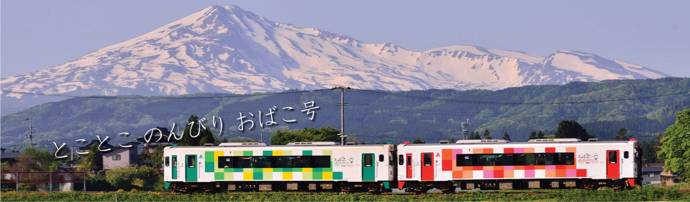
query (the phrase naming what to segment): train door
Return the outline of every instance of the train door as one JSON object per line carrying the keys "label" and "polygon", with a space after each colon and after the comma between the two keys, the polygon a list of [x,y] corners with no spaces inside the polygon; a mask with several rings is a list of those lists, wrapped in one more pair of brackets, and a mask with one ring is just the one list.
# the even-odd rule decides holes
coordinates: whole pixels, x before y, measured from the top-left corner
{"label": "train door", "polygon": [[434,159],[433,153],[421,153],[422,157],[421,180],[424,181],[433,181],[434,179]]}
{"label": "train door", "polygon": [[620,171],[619,152],[618,150],[607,150],[607,178],[611,178],[616,179],[620,178]]}
{"label": "train door", "polygon": [[362,157],[363,160],[362,165],[362,181],[374,181],[375,179],[375,174],[376,170],[374,162],[374,154],[372,153],[364,153]]}
{"label": "train door", "polygon": [[172,168],[171,166],[172,172],[172,179],[177,179],[178,166],[177,163],[178,163],[177,160],[177,155],[172,155]]}
{"label": "train door", "polygon": [[197,180],[197,159],[196,155],[186,155],[186,170],[185,175],[186,177],[186,181],[191,182],[196,182]]}
{"label": "train door", "polygon": [[412,178],[412,154],[408,153],[405,156],[405,167],[407,167],[407,178]]}

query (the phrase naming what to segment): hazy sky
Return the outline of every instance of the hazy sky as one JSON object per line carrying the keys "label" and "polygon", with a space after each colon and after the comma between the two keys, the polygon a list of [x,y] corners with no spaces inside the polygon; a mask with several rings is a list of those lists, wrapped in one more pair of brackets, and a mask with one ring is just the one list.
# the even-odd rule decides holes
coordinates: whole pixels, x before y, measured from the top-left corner
{"label": "hazy sky", "polygon": [[690,1],[520,1],[280,1],[184,1],[158,0],[136,1],[132,0],[116,1],[73,1],[1,0],[1,42],[1,78],[51,67],[70,61],[101,48],[133,38],[212,5],[238,5],[243,9],[277,22],[288,23],[304,28],[313,27],[350,36],[366,43],[378,43],[391,42],[411,50],[421,51],[437,47],[456,45],[471,45],[494,49],[516,50],[544,56],[560,50],[574,50],[596,54],[609,59],[618,59],[645,66],[675,76],[690,78]]}

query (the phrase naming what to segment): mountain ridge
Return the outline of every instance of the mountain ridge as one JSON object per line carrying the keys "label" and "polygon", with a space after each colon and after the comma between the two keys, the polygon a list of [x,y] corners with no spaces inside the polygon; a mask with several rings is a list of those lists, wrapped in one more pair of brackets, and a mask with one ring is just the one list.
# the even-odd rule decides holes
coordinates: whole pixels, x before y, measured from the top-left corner
{"label": "mountain ridge", "polygon": [[97,95],[178,95],[208,92],[213,93],[235,93],[276,92],[292,89],[312,90],[344,85],[362,89],[387,90],[397,91],[418,89],[485,89],[494,90],[527,85],[564,84],[573,81],[586,81],[593,82],[610,79],[638,79],[667,77],[664,73],[620,60],[609,60],[594,54],[574,51],[560,51],[546,57],[516,51],[502,50],[492,50],[475,46],[446,46],[423,51],[413,51],[392,43],[365,43],[343,34],[334,33],[316,28],[302,28],[290,24],[275,22],[235,6],[210,6],[188,16],[170,23],[138,37],[108,46],[66,63],[54,67],[20,75],[2,78],[2,101],[11,107],[38,101],[17,92],[44,94]]}

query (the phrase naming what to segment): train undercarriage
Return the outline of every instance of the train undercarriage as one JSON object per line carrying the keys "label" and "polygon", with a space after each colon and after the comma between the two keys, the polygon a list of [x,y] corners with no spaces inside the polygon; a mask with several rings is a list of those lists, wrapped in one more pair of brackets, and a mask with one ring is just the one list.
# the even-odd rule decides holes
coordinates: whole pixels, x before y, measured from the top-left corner
{"label": "train undercarriage", "polygon": [[385,188],[384,183],[380,182],[274,182],[269,181],[265,182],[220,182],[198,183],[172,182],[169,187],[175,192],[186,193],[201,191],[211,193],[229,191],[242,191],[246,192],[259,191],[311,191],[316,192],[333,191],[347,193],[353,193],[359,191],[368,191],[369,193],[378,194],[382,192],[386,192],[391,190]]}
{"label": "train undercarriage", "polygon": [[603,180],[581,179],[536,179],[534,180],[467,180],[447,182],[427,182],[411,181],[401,182],[403,188],[406,192],[425,193],[429,190],[435,188],[444,193],[450,193],[454,192],[456,187],[459,187],[463,190],[471,190],[475,189],[486,190],[503,190],[526,189],[567,189],[571,188],[593,190],[603,187],[610,187],[615,190],[624,189],[630,189],[634,187],[625,179],[619,179],[615,180],[609,179]]}
{"label": "train undercarriage", "polygon": [[[539,180],[468,180],[441,182],[430,182],[408,181],[402,182],[401,188],[407,192],[420,193],[425,193],[430,190],[435,188],[444,193],[454,193],[457,187],[463,190],[471,190],[475,189],[486,190],[506,190],[529,189],[582,189],[593,190],[603,187],[610,187],[615,190],[634,188],[624,179],[613,180],[571,179],[543,179]],[[354,193],[360,191],[365,191],[374,194],[391,191],[381,182],[269,182],[220,182],[198,183],[172,182],[169,187],[175,192],[188,193],[201,191],[209,193],[232,191],[244,192],[263,191],[301,191],[324,192],[333,192]],[[390,186],[394,187],[398,184],[391,182]]]}

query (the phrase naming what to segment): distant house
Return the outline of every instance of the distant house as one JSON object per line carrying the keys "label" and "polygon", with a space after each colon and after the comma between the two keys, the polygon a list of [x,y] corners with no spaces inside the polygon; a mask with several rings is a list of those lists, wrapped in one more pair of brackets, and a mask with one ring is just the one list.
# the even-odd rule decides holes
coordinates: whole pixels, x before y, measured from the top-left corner
{"label": "distant house", "polygon": [[663,170],[663,167],[646,167],[642,168],[642,173],[643,181],[652,184],[659,184],[661,181],[661,174]]}
{"label": "distant house", "polygon": [[[138,145],[141,143],[135,142],[128,143],[116,146],[113,146],[107,143],[102,144],[101,147],[102,150],[107,149],[111,149],[108,151],[102,152],[103,158],[103,170],[112,169],[118,167],[123,167],[139,163],[138,156]],[[88,151],[93,144],[99,144],[99,141],[95,140],[89,144],[83,147],[78,148],[83,151]]]}
{"label": "distant house", "polygon": [[677,173],[668,172],[664,172],[664,163],[646,163],[644,168],[642,168],[643,178],[643,182],[647,182],[651,184],[658,184],[664,182],[666,186],[673,186],[673,184],[679,182],[678,175]]}
{"label": "distant house", "polygon": [[14,165],[17,161],[18,157],[19,157],[20,153],[16,152],[13,152],[5,153],[6,148],[0,148],[0,149],[2,152],[0,155],[0,162],[9,162],[10,165]]}
{"label": "distant house", "polygon": [[138,155],[138,146],[140,143],[135,142],[131,142],[125,144],[121,146],[114,147],[111,151],[105,152],[103,154],[103,169],[112,169],[118,167],[125,167],[130,165],[139,164]]}

